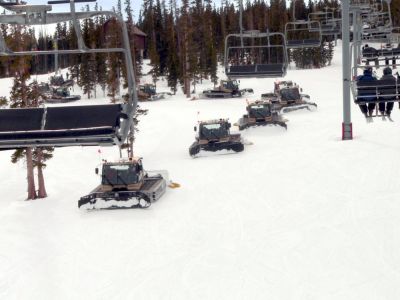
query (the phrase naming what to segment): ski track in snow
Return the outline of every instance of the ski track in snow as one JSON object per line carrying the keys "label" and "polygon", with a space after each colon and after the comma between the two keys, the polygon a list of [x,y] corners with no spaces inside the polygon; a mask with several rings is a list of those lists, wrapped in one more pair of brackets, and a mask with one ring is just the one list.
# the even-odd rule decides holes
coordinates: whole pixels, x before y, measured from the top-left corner
{"label": "ski track in snow", "polygon": [[[398,137],[400,117],[396,104],[393,114],[394,123],[377,120],[368,125],[356,106],[352,103],[352,116],[355,139],[341,142],[342,103],[340,43],[331,66],[317,70],[289,70],[286,79],[296,81],[319,107],[314,113],[306,110],[286,114],[288,130],[273,126],[250,128],[242,132],[243,137],[254,144],[245,146],[245,152],[229,155],[222,152],[204,153],[194,160],[187,151],[194,138],[193,128],[199,119],[228,118],[234,124],[245,111],[245,99],[204,100],[188,101],[181,92],[167,100],[139,104],[150,111],[142,117],[136,144],[136,154],[144,157],[145,169],[167,169],[171,180],[181,183],[181,188],[168,191],[160,200],[147,209],[80,212],[77,206],[78,199],[92,190],[100,181],[93,171],[103,158],[118,158],[117,148],[102,148],[99,155],[97,147],[57,149],[44,172],[49,198],[30,202],[24,201],[26,194],[26,170],[23,162],[10,164],[10,151],[0,152],[0,178],[2,185],[0,192],[0,299],[274,299],[285,300],[400,299],[400,244],[399,163],[400,141]],[[241,79],[241,88],[253,88],[256,93],[247,99],[254,99],[273,88],[274,79]],[[6,95],[13,81],[2,78],[0,95]],[[106,99],[81,100],[76,104],[107,103]],[[198,93],[213,86],[208,80],[196,87]],[[158,91],[168,91],[165,81],[158,81]]]}

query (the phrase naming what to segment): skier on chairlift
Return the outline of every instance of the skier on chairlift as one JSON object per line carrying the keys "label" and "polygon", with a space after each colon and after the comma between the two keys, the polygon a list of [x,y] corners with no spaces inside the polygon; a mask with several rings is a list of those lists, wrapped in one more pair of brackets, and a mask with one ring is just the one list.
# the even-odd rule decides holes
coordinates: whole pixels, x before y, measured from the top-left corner
{"label": "skier on chairlift", "polygon": [[[377,100],[374,98],[369,96],[373,96],[376,94],[373,94],[369,95],[362,95],[365,97],[359,97],[358,100],[361,101],[367,101],[371,103],[365,104],[360,104],[359,106],[362,112],[366,118],[371,117],[376,106],[376,104],[374,100]],[[363,75],[361,75],[357,77],[357,81],[376,81],[377,79],[374,75],[373,77],[372,68],[368,66],[364,69]]]}
{"label": "skier on chairlift", "polygon": [[[396,86],[396,79],[392,74],[392,70],[390,67],[386,67],[383,71],[383,75],[380,79],[380,81],[384,81],[391,85]],[[394,104],[394,102],[390,101],[386,102],[381,102],[378,104],[379,110],[383,117],[384,119],[385,111],[389,119],[393,108]],[[389,94],[393,93],[390,91],[387,92],[383,91],[382,92],[383,95],[387,94],[388,96],[382,96],[381,98],[384,100],[395,100],[396,96],[394,95],[388,95]]]}
{"label": "skier on chairlift", "polygon": [[367,58],[366,60],[366,64],[369,65],[370,62],[375,62],[375,64],[378,64],[377,57],[378,53],[377,49],[374,48],[369,46],[367,43],[366,45],[362,47],[362,52],[363,56]]}

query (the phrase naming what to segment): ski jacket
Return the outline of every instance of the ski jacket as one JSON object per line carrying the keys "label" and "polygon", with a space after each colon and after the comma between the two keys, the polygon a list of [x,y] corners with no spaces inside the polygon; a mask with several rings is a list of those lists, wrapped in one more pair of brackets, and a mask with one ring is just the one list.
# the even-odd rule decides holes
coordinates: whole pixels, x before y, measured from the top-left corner
{"label": "ski jacket", "polygon": [[[378,79],[369,73],[364,73],[364,75],[361,75],[357,77],[357,81],[375,81]],[[358,97],[358,100],[361,101],[373,101],[378,99],[371,97],[362,97],[365,96],[369,96],[376,95],[376,93],[371,91],[372,92],[365,92],[364,91],[363,96]]]}
{"label": "ski jacket", "polygon": [[[387,74],[389,75],[383,75],[380,79],[380,81],[384,81],[388,83],[389,85],[393,85],[393,89],[389,88],[386,89],[386,87],[381,93],[381,95],[391,95],[396,94],[396,78],[391,74]],[[384,100],[393,100],[397,97],[395,96],[387,96],[385,97],[379,97],[382,98]]]}

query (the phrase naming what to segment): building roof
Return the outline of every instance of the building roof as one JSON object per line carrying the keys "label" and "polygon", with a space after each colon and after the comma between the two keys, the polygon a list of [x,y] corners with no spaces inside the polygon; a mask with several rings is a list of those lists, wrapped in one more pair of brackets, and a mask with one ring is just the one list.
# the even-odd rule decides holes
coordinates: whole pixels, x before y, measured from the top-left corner
{"label": "building roof", "polygon": [[135,35],[142,36],[146,37],[147,35],[137,27],[135,26],[134,25],[134,29],[133,31]]}

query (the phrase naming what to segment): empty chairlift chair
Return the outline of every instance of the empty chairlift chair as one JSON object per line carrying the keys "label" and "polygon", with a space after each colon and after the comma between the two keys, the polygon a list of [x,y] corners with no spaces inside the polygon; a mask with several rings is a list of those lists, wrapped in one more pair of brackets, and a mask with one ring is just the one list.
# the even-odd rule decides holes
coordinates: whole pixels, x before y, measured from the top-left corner
{"label": "empty chairlift chair", "polygon": [[287,48],[293,49],[300,48],[307,48],[320,47],[322,40],[321,29],[321,25],[319,21],[296,20],[296,0],[294,0],[292,4],[292,21],[285,23],[285,34],[286,44]]}
{"label": "empty chairlift chair", "polygon": [[319,21],[311,21],[297,20],[299,21],[290,22],[286,23],[285,28],[285,35],[287,48],[295,49],[298,48],[306,48],[321,47],[322,37],[321,25]]}
{"label": "empty chairlift chair", "polygon": [[362,12],[366,12],[370,11],[372,7],[371,0],[350,0],[349,6],[350,4],[350,10],[357,10],[357,9],[361,11]]}
{"label": "empty chairlift chair", "polygon": [[361,15],[363,23],[362,34],[362,39],[365,41],[374,42],[389,43],[393,31],[393,27],[390,8],[390,4],[387,4],[387,11],[372,11],[366,12]]}
{"label": "empty chairlift chair", "polygon": [[252,77],[283,77],[286,75],[288,64],[287,50],[285,36],[281,33],[276,33],[253,31],[244,31],[243,33],[233,34],[229,34],[225,40],[225,70],[226,74],[229,78]]}
{"label": "empty chairlift chair", "polygon": [[[315,12],[309,13],[308,18],[309,22],[316,21],[320,23],[320,28],[322,37],[323,36],[327,36],[340,35],[341,33],[341,20],[340,18],[336,18],[333,11],[319,11]],[[316,29],[310,26],[309,30],[312,31],[318,30],[318,28]]]}
{"label": "empty chairlift chair", "polygon": [[[72,21],[78,42],[78,49],[68,50],[33,51],[12,51],[8,47],[0,33],[0,56],[14,57],[19,56],[31,56],[61,54],[123,53],[127,70],[128,92],[128,103],[120,104],[94,105],[80,106],[4,109],[0,109],[0,149],[11,149],[40,146],[50,146],[61,147],[70,146],[121,145],[126,139],[132,127],[133,116],[136,110],[137,100],[129,41],[126,25],[122,18],[117,13],[104,11],[88,12],[75,12],[75,3],[63,0],[48,2],[52,4],[70,3],[71,13],[50,13],[51,5],[5,5],[6,9],[12,10],[14,14],[0,15],[0,24],[32,26],[30,25],[46,25]],[[80,29],[79,20],[100,16],[101,15],[118,20],[122,28],[123,44],[122,48],[110,48],[92,49],[87,47],[84,43]],[[80,0],[74,2],[86,2]]]}

